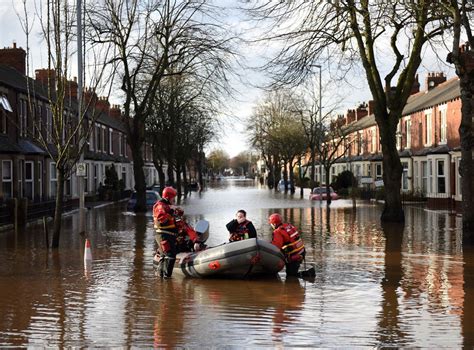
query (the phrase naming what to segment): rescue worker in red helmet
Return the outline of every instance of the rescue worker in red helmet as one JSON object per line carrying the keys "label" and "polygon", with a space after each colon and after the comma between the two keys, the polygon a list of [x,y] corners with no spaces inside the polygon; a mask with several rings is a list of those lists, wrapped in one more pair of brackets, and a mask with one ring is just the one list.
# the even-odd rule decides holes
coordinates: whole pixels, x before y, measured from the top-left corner
{"label": "rescue worker in red helmet", "polygon": [[256,238],[257,236],[256,230],[252,222],[246,219],[246,210],[241,209],[236,212],[236,218],[230,221],[226,226],[226,227],[230,234],[229,242],[239,241],[245,239],[252,238]]}
{"label": "rescue worker in red helmet", "polygon": [[276,213],[269,216],[268,222],[273,227],[272,239],[272,243],[280,249],[285,256],[286,268],[286,272],[287,276],[298,276],[298,271],[302,261],[303,261],[305,254],[304,244],[296,227],[288,223],[284,223],[280,214]]}
{"label": "rescue worker in red helmet", "polygon": [[[180,225],[177,221],[177,216],[182,216],[183,212],[181,208],[173,208],[174,203],[177,192],[173,187],[169,186],[163,189],[162,198],[154,204],[153,211],[154,226],[158,235],[157,239],[158,243],[158,249],[156,254],[154,260],[158,264],[158,268],[161,277],[170,278],[172,275],[174,265],[178,251],[177,246],[177,237],[180,231]],[[191,227],[191,230],[186,230],[186,234],[188,234],[194,245],[195,250],[200,250],[200,245],[197,233]]]}

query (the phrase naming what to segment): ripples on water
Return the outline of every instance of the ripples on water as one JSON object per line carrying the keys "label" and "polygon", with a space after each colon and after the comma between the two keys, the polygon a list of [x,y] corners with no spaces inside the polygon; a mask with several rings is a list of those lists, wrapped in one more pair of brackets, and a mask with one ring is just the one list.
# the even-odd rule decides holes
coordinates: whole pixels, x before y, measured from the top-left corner
{"label": "ripples on water", "polygon": [[317,273],[314,281],[286,280],[284,274],[275,279],[257,280],[202,280],[184,279],[175,275],[172,280],[162,281],[154,275],[151,258],[155,247],[151,216],[126,213],[124,203],[90,211],[87,216],[88,234],[92,242],[94,260],[90,270],[83,270],[83,238],[77,234],[77,216],[66,216],[59,252],[46,251],[41,227],[30,228],[16,237],[12,232],[1,232],[0,237],[0,346],[137,347],[288,347],[457,347],[473,345],[474,323],[471,316],[474,289],[464,276],[474,276],[472,253],[462,251],[460,243],[460,218],[445,212],[428,211],[414,207],[406,207],[406,224],[381,226],[379,222],[380,207],[361,203],[354,212],[349,201],[335,201],[328,210],[305,198],[277,193],[246,183],[225,182],[200,194],[194,193],[182,203],[190,223],[205,217],[211,224],[209,245],[221,243],[227,239],[225,225],[239,208],[246,209],[261,238],[269,239],[271,233],[266,221],[270,213],[277,211],[301,229],[308,250],[307,264],[315,264]]}

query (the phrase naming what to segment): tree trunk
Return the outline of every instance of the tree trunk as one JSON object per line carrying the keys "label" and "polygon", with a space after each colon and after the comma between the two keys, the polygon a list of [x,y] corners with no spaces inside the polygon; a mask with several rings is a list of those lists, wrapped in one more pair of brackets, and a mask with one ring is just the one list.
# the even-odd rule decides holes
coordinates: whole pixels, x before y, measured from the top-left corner
{"label": "tree trunk", "polygon": [[64,169],[60,168],[56,168],[57,170],[57,187],[55,205],[55,210],[53,228],[53,234],[51,246],[54,250],[59,247],[60,234],[61,230],[62,219],[63,203],[64,181]]}
{"label": "tree trunk", "polygon": [[[463,240],[464,244],[474,245],[474,166],[473,161],[474,133],[473,125],[474,111],[472,98],[474,93],[474,69],[461,75],[460,79],[461,99],[462,104],[461,111],[461,122],[459,130],[461,149],[461,155],[460,168],[462,195],[462,206]],[[469,55],[465,55],[467,61],[467,56],[474,64],[474,57],[471,57],[471,51]]]}
{"label": "tree trunk", "polygon": [[170,186],[174,186],[175,184],[175,180],[173,168],[172,164],[168,159],[168,166],[167,170],[168,178],[168,183]]}
{"label": "tree trunk", "polygon": [[327,205],[328,207],[331,203],[332,199],[331,200],[330,189],[330,167],[325,167],[325,173],[326,191],[326,199]]}
{"label": "tree trunk", "polygon": [[181,202],[182,188],[181,173],[180,171],[176,171],[176,181],[177,199],[177,203],[179,203]]}
{"label": "tree trunk", "polygon": [[272,164],[273,172],[273,183],[272,185],[275,191],[278,190],[278,183],[280,179],[280,169],[278,165],[279,161],[275,156],[273,159],[273,166]]}
{"label": "tree trunk", "polygon": [[145,176],[143,168],[144,164],[142,152],[142,143],[132,139],[130,139],[130,146],[132,154],[133,160],[133,166],[135,182],[135,189],[137,193],[137,200],[135,208],[135,212],[147,212],[146,201],[146,187]]}
{"label": "tree trunk", "polygon": [[404,222],[404,214],[401,201],[400,191],[401,185],[402,167],[396,144],[395,136],[399,118],[393,115],[389,115],[387,119],[385,119],[381,122],[377,121],[381,135],[381,139],[383,151],[383,177],[385,193],[385,203],[383,212],[381,218],[382,221],[387,222]]}

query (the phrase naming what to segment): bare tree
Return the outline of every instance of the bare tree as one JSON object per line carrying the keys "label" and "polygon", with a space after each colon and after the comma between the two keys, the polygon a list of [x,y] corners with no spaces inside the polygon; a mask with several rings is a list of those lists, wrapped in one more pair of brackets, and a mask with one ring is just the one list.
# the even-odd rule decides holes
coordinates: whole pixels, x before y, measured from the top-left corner
{"label": "bare tree", "polygon": [[[461,123],[459,129],[461,148],[461,159],[459,172],[461,176],[463,219],[463,242],[470,245],[474,244],[474,163],[473,155],[474,143],[474,129],[473,125],[474,109],[472,97],[474,93],[474,53],[472,50],[474,43],[470,22],[473,10],[472,6],[472,2],[465,0],[451,0],[442,2],[452,17],[453,25],[452,50],[447,57],[447,61],[455,65],[456,73],[460,79],[461,101],[462,105],[461,112]],[[467,36],[467,43],[460,46],[462,32]]]}
{"label": "bare tree", "polygon": [[[124,115],[128,142],[132,152],[137,198],[136,211],[146,211],[145,198],[145,178],[143,168],[142,148],[146,136],[145,129],[146,119],[152,112],[154,100],[162,80],[167,76],[185,74],[191,67],[206,62],[215,62],[218,69],[229,56],[230,52],[228,48],[230,41],[216,21],[211,23],[212,18],[218,18],[213,7],[206,2],[197,0],[184,1],[168,0],[104,0],[101,6],[96,6],[90,21],[95,30],[97,41],[114,45],[117,54],[112,61],[117,67],[121,80],[120,85],[124,95]],[[229,55],[215,53],[225,51]],[[168,69],[174,67],[173,71]]]}
{"label": "bare tree", "polygon": [[261,18],[274,18],[282,29],[277,34],[267,37],[271,40],[279,40],[283,42],[283,48],[266,67],[273,74],[277,84],[296,84],[306,77],[315,63],[327,62],[329,66],[336,66],[345,71],[354,67],[360,61],[365,72],[367,82],[373,97],[375,118],[380,131],[383,154],[383,177],[386,194],[385,206],[381,217],[382,221],[404,221],[400,192],[402,168],[396,145],[396,131],[403,109],[412,90],[416,72],[421,62],[422,49],[428,41],[440,35],[447,25],[444,21],[445,17],[436,2],[428,1],[410,2],[406,1],[370,0],[357,1],[353,0],[318,1],[285,1],[275,2],[269,0],[252,8],[251,13]]}
{"label": "bare tree", "polygon": [[[250,140],[255,147],[266,156],[268,163],[274,172],[276,172],[283,168],[283,177],[285,181],[285,193],[288,189],[288,184],[290,184],[290,192],[295,193],[294,182],[294,175],[293,170],[296,164],[307,149],[304,130],[300,117],[299,112],[294,109],[294,102],[291,96],[291,92],[287,90],[275,90],[267,94],[263,102],[257,107],[256,112],[250,124],[247,128],[250,134]],[[281,165],[275,164],[275,160],[282,161]]]}
{"label": "bare tree", "polygon": [[[47,50],[47,69],[42,71],[43,75],[43,82],[33,81],[27,77],[28,103],[28,108],[34,128],[24,130],[28,136],[38,142],[47,153],[54,164],[56,173],[55,208],[53,228],[52,247],[58,249],[60,237],[65,184],[72,174],[86,144],[80,141],[88,138],[98,113],[94,113],[93,104],[93,98],[85,101],[84,108],[78,111],[77,98],[72,97],[78,93],[70,89],[78,89],[68,79],[73,65],[72,58],[75,52],[76,39],[75,34],[76,19],[75,5],[71,5],[68,1],[54,0],[47,0],[45,8],[39,2],[38,13],[43,37]],[[101,80],[105,65],[97,56],[96,63],[91,75],[91,88],[94,92]],[[46,116],[36,115],[34,100],[39,93],[47,97]],[[24,22],[23,26],[28,43],[30,32],[26,1],[24,1]],[[29,45],[27,45],[27,57],[29,57]],[[106,49],[100,57],[106,57]]]}

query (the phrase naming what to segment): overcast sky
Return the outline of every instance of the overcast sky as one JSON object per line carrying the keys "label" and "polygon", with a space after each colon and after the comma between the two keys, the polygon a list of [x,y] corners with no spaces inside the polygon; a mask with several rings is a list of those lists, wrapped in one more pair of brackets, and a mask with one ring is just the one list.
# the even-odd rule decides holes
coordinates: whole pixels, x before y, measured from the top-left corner
{"label": "overcast sky", "polygon": [[[209,150],[216,148],[223,148],[231,157],[248,148],[245,132],[246,119],[252,114],[252,108],[263,95],[262,91],[256,87],[265,81],[264,76],[255,70],[250,69],[238,70],[242,77],[241,81],[233,80],[233,86],[239,92],[235,97],[226,101],[228,108],[223,118],[224,124],[220,140],[210,146]],[[347,108],[351,108],[359,103],[369,100],[371,95],[365,82],[365,78],[362,72],[357,72],[352,75],[351,85],[335,88],[328,73],[323,66],[323,87],[329,87],[323,91],[323,106],[330,105],[332,96],[345,96],[339,106],[341,115]],[[0,22],[2,26],[0,33],[0,47],[11,47],[14,41],[18,46],[26,48],[26,38],[20,24],[15,8],[18,12],[23,13],[21,0],[0,0]],[[270,45],[261,44],[250,46],[243,44],[239,49],[246,63],[253,66],[258,66],[274,51]],[[454,76],[453,71],[445,64],[437,59],[426,49],[423,63],[419,70],[421,87],[423,90],[425,76],[428,71],[443,72],[447,73],[448,78]],[[45,68],[47,64],[46,57],[46,51],[41,44],[37,29],[30,38],[31,56],[31,72],[39,68]],[[232,11],[227,18],[233,29],[237,30],[248,36],[259,35],[259,27],[255,28],[254,24],[244,21],[236,11]],[[222,4],[235,4],[235,1],[221,0]],[[120,104],[120,100],[115,100],[111,96],[111,103]],[[34,9],[30,5],[28,11],[33,15]],[[313,79],[319,79],[316,75]]]}

